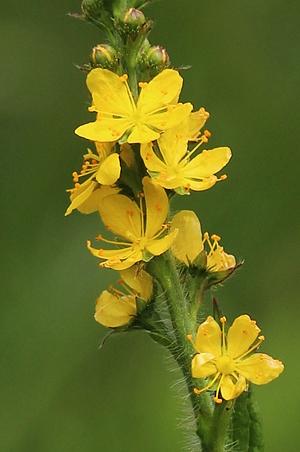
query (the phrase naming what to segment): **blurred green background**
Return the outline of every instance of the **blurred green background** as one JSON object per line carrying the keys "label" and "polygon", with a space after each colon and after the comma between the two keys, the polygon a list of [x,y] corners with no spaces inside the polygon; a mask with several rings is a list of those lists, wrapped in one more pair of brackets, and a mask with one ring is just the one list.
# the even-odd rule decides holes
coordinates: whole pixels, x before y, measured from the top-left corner
{"label": "blurred green background", "polygon": [[[1,395],[0,450],[4,452],[179,452],[191,449],[181,423],[182,403],[176,396],[179,389],[174,384],[180,376],[168,358],[167,353],[142,334],[121,335],[108,341],[101,351],[97,348],[106,331],[93,321],[94,299],[114,276],[112,272],[100,270],[85,248],[85,241],[102,231],[97,216],[64,215],[68,200],[64,190],[71,185],[71,172],[79,166],[86,142],[73,135],[74,127],[91,119],[87,112],[88,96],[83,75],[73,65],[85,62],[91,47],[103,39],[95,28],[65,16],[68,11],[79,11],[79,0],[23,1],[11,0],[1,3],[1,53],[0,92],[2,159],[1,169],[2,229],[2,298],[0,322]],[[286,372],[270,385],[255,389],[264,420],[267,452],[298,451],[299,320],[299,154],[296,128],[299,120],[299,1],[285,0],[220,1],[178,0],[161,0],[148,9],[148,15],[157,19],[151,42],[167,46],[174,66],[192,64],[192,69],[185,72],[184,100],[191,100],[197,108],[203,105],[212,113],[208,126],[214,133],[211,145],[231,145],[234,156],[227,170],[229,179],[209,191],[177,200],[178,208],[194,208],[199,215],[205,229],[221,234],[227,250],[246,260],[244,268],[217,293],[229,318],[240,313],[248,313],[256,318],[267,339],[263,349],[286,363]]]}

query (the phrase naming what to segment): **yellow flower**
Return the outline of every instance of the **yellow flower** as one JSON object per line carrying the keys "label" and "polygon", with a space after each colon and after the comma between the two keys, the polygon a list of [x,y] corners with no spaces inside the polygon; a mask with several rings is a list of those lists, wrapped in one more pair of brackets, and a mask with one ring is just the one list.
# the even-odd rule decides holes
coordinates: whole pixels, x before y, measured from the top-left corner
{"label": "yellow flower", "polygon": [[[96,142],[97,155],[88,148],[88,153],[84,155],[84,161],[80,173],[73,172],[73,181],[75,185],[73,189],[68,190],[71,194],[71,203],[66,211],[65,215],[69,215],[74,209],[78,209],[82,213],[92,213],[98,209],[98,205],[105,196],[118,193],[118,189],[110,187],[119,179],[121,170],[119,156],[116,152],[112,152],[113,143],[102,143]],[[88,177],[83,183],[79,183],[80,177]],[[99,184],[105,186],[98,188]]]}
{"label": "yellow flower", "polygon": [[192,150],[188,151],[188,142],[187,138],[182,132],[182,128],[180,125],[177,132],[174,129],[166,131],[158,140],[158,149],[154,143],[145,144],[141,146],[141,154],[149,174],[154,178],[156,183],[167,189],[174,189],[180,194],[185,194],[189,193],[190,189],[197,191],[205,190],[211,188],[217,181],[226,179],[225,175],[218,178],[215,174],[221,170],[229,161],[231,157],[231,150],[227,147],[221,147],[209,150],[204,150],[199,154],[192,158],[193,155],[203,143],[207,142],[207,138],[206,134],[200,137],[198,143]]}
{"label": "yellow flower", "polygon": [[171,231],[175,229],[179,231],[172,245],[171,250],[174,256],[180,261],[187,265],[191,265],[202,251],[205,251],[207,256],[207,270],[214,272],[227,270],[236,266],[236,260],[234,256],[227,254],[219,244],[221,238],[215,234],[210,237],[207,232],[202,235],[201,224],[196,214],[192,211],[186,210],[182,210],[173,217],[171,224]]}
{"label": "yellow flower", "polygon": [[75,132],[79,136],[95,141],[106,142],[117,141],[126,134],[128,139],[121,139],[130,143],[145,143],[157,139],[163,131],[175,126],[185,119],[192,110],[192,105],[188,103],[184,104],[177,104],[183,81],[178,72],[171,69],[164,70],[148,83],[140,83],[141,90],[136,104],[129,88],[126,75],[120,76],[108,70],[98,68],[91,71],[87,77],[87,85],[92,95],[93,103],[89,110],[97,112],[97,117],[96,121],[78,127]]}
{"label": "yellow flower", "polygon": [[140,199],[140,206],[125,195],[118,194],[105,197],[99,207],[99,212],[105,226],[115,234],[125,239],[127,242],[106,240],[101,235],[97,239],[123,247],[114,250],[98,249],[93,248],[88,240],[88,247],[92,254],[104,261],[100,265],[118,270],[122,270],[130,267],[140,261],[148,261],[154,256],[162,254],[169,249],[177,233],[176,229],[162,237],[161,236],[166,229],[165,221],[167,216],[169,207],[168,198],[163,188],[156,185],[151,182],[150,178],[146,177],[143,180],[143,186],[144,192]]}
{"label": "yellow flower", "polygon": [[95,314],[94,317],[97,322],[107,327],[113,328],[123,326],[133,320],[137,313],[136,297],[137,297],[146,302],[149,300],[152,294],[153,285],[151,276],[143,270],[139,270],[134,266],[129,269],[120,272],[122,280],[121,282],[124,283],[128,293],[127,294],[114,288],[111,288],[102,292],[96,302]]}
{"label": "yellow flower", "polygon": [[[203,388],[195,389],[195,393],[199,394],[207,390],[211,389],[216,391],[215,402],[221,403],[222,399],[229,400],[233,399],[239,396],[243,391],[247,390],[248,382],[259,385],[267,383],[278,377],[284,368],[282,362],[274,359],[268,355],[261,353],[253,353],[259,346],[264,339],[263,335],[258,337],[261,330],[257,326],[255,321],[250,319],[249,315],[242,315],[235,319],[226,336],[224,331],[225,317],[221,317],[222,330],[216,321],[210,316],[200,325],[198,329],[194,346],[197,352],[192,361],[192,376],[195,378],[208,378],[210,382]],[[187,337],[191,340],[191,336]]]}

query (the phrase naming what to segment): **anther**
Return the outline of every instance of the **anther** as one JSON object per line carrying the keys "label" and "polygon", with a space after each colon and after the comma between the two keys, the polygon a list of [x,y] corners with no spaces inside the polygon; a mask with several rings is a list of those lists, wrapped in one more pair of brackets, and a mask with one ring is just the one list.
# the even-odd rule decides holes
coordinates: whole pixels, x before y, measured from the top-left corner
{"label": "anther", "polygon": [[219,241],[221,240],[221,237],[216,234],[212,234],[214,235],[211,235],[211,239],[218,242]]}
{"label": "anther", "polygon": [[223,315],[220,319],[220,322],[223,324],[225,324],[227,321],[226,317],[224,316]]}
{"label": "anther", "polygon": [[221,404],[223,400],[217,397],[214,397],[214,399],[215,403],[220,404]]}
{"label": "anther", "polygon": [[228,176],[225,174],[223,175],[221,175],[218,180],[222,181],[220,180],[226,180]]}
{"label": "anther", "polygon": [[141,88],[145,88],[147,85],[147,83],[145,82],[139,82],[139,87]]}
{"label": "anther", "polygon": [[209,130],[205,129],[203,133],[206,138],[209,139],[212,135],[212,134]]}
{"label": "anther", "polygon": [[128,75],[127,74],[123,74],[123,75],[119,77],[122,82],[126,82],[128,79]]}

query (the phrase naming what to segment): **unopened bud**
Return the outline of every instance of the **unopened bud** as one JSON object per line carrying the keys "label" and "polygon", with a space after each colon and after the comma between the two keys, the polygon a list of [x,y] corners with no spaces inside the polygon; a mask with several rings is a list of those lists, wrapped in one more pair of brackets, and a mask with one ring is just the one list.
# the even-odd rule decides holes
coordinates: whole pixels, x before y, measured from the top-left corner
{"label": "unopened bud", "polygon": [[139,10],[134,8],[130,8],[123,16],[121,20],[125,25],[129,26],[132,30],[136,30],[140,27],[145,24],[146,20],[144,15],[142,11]]}
{"label": "unopened bud", "polygon": [[83,0],[81,6],[82,11],[84,15],[88,18],[93,19],[98,19],[101,15],[103,11],[103,0]]}
{"label": "unopened bud", "polygon": [[145,62],[148,66],[157,68],[157,69],[161,70],[169,66],[170,64],[170,59],[166,49],[160,46],[151,46],[145,54]]}
{"label": "unopened bud", "polygon": [[90,60],[91,66],[96,67],[103,67],[101,68],[111,69],[116,66],[118,62],[118,58],[117,51],[111,46],[107,44],[99,44],[93,48],[90,56]]}

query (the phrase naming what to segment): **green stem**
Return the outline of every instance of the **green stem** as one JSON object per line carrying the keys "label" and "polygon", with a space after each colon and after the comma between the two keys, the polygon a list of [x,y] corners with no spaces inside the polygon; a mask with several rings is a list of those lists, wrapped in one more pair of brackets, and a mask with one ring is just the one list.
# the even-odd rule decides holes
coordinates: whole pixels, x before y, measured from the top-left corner
{"label": "green stem", "polygon": [[224,452],[225,448],[226,441],[228,428],[230,422],[233,404],[230,400],[230,402],[223,401],[220,405],[216,405],[214,411],[211,428],[210,441],[210,445],[206,452]]}
{"label": "green stem", "polygon": [[148,264],[147,269],[159,283],[167,300],[170,315],[177,344],[176,349],[169,348],[181,369],[185,378],[195,418],[197,432],[202,444],[203,451],[209,452],[209,441],[210,423],[212,415],[211,399],[208,394],[204,393],[198,397],[194,392],[194,382],[191,373],[191,359],[193,352],[190,342],[186,339],[188,334],[194,334],[196,326],[191,320],[186,300],[181,286],[177,269],[173,258],[169,252],[164,254],[151,260]]}

